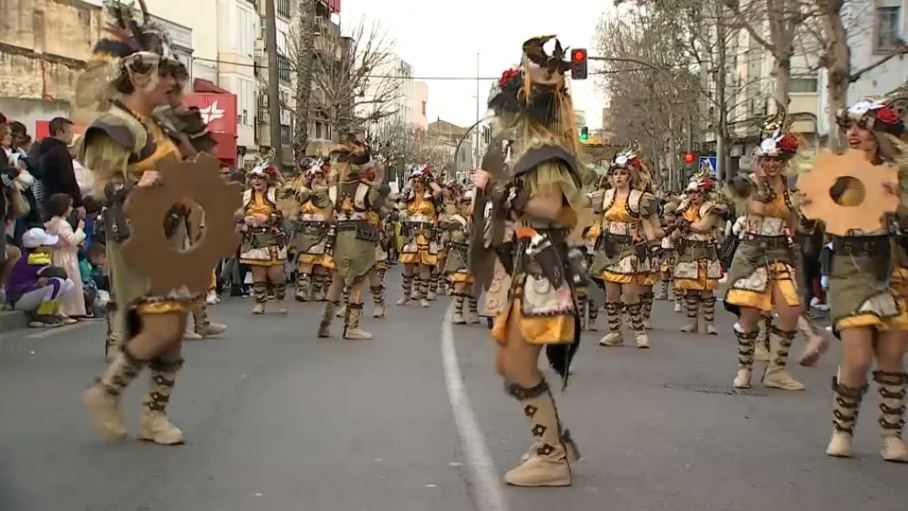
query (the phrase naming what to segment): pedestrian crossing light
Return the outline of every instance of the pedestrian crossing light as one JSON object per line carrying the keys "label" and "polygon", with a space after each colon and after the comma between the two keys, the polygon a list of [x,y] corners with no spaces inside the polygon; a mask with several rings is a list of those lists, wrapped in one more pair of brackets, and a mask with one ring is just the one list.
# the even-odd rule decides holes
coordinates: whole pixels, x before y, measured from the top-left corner
{"label": "pedestrian crossing light", "polygon": [[583,141],[587,141],[589,137],[588,128],[589,127],[582,127],[580,131],[580,140]]}
{"label": "pedestrian crossing light", "polygon": [[586,49],[574,49],[571,54],[571,78],[577,80],[583,80],[588,78],[588,57]]}
{"label": "pedestrian crossing light", "polygon": [[686,153],[684,156],[684,162],[688,164],[692,164],[694,161],[695,157],[693,153]]}

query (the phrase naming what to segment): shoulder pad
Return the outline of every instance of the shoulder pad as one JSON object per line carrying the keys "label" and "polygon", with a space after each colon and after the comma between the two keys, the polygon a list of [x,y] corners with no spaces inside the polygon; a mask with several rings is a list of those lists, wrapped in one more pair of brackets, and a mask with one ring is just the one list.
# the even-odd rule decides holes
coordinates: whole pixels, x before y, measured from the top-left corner
{"label": "shoulder pad", "polygon": [[133,151],[136,144],[136,136],[130,128],[123,124],[114,124],[103,118],[98,118],[87,128],[84,137],[87,142],[94,136],[99,135],[105,135],[124,149],[129,151]]}
{"label": "shoulder pad", "polygon": [[528,150],[515,164],[513,168],[513,175],[518,176],[525,173],[539,165],[545,162],[553,160],[558,160],[562,162],[567,166],[575,180],[579,183],[577,161],[576,157],[562,147],[554,145],[548,145]]}

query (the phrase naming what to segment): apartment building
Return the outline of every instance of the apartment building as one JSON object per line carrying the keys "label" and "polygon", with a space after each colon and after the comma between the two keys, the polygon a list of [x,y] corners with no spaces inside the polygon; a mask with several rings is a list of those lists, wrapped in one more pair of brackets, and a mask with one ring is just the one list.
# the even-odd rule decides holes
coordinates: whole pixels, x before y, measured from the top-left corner
{"label": "apartment building", "polygon": [[427,106],[429,100],[428,83],[420,81],[413,81],[413,123],[419,128],[425,130],[428,128]]}

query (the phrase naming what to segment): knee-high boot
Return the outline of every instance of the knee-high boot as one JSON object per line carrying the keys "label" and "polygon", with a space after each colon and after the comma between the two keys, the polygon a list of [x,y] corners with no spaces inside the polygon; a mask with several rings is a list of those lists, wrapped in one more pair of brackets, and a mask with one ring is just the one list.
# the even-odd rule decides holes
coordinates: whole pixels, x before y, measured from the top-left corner
{"label": "knee-high boot", "polygon": [[129,351],[128,346],[124,345],[114,357],[97,383],[87,390],[83,397],[83,403],[90,410],[92,423],[99,432],[108,439],[119,440],[126,437],[126,431],[124,427],[120,407],[120,394],[135,380],[147,363],[137,358]]}
{"label": "knee-high boot", "polygon": [[317,334],[319,338],[327,338],[331,337],[330,326],[338,307],[338,303],[328,300],[326,300],[324,307],[322,316]]}
{"label": "knee-high boot", "polygon": [[376,318],[384,318],[386,313],[384,294],[384,286],[380,283],[376,286],[370,286],[370,290],[372,295],[374,308],[373,317]]}
{"label": "knee-high boot", "polygon": [[287,281],[282,278],[279,282],[272,284],[273,289],[274,299],[278,307],[278,314],[287,314],[288,312],[286,304],[286,293]]}
{"label": "knee-high boot", "polygon": [[676,289],[673,284],[673,302],[674,300],[673,310],[675,313],[679,313],[683,312],[683,292]]}
{"label": "knee-high boot", "polygon": [[312,277],[310,274],[299,272],[297,278],[296,283],[295,300],[301,302],[309,302],[312,298]]}
{"label": "knee-high boot", "polygon": [[508,484],[525,487],[568,486],[572,485],[571,457],[579,458],[576,447],[568,430],[562,428],[555,402],[547,383],[544,379],[528,390],[514,383],[507,386],[508,393],[522,403],[524,415],[528,419],[534,439],[535,452],[526,457],[522,464],[505,475],[505,480]]}
{"label": "knee-high boot", "polygon": [[770,337],[770,354],[771,358],[763,373],[762,382],[765,387],[794,391],[803,390],[805,385],[793,378],[787,370],[787,363],[792,342],[798,331],[783,331],[777,328],[773,327]]}
{"label": "knee-high boot", "polygon": [[655,293],[654,298],[656,300],[661,300],[659,301],[667,300],[668,294],[669,281],[665,279],[661,279],[659,283],[659,290]]}
{"label": "knee-high boot", "polygon": [[446,293],[447,279],[446,279],[443,271],[439,271],[436,277],[435,281],[436,289],[437,289],[436,294],[439,295],[445,295]]}
{"label": "knee-high boot", "polygon": [[349,285],[344,287],[342,294],[342,298],[341,305],[336,314],[336,317],[341,318],[346,317],[346,311],[349,304],[351,291],[350,287]]}
{"label": "knee-high boot", "polygon": [[185,339],[199,339],[209,337],[213,337],[224,333],[227,329],[226,325],[211,322],[209,318],[207,304],[203,303],[192,310],[193,323],[194,325],[193,332],[194,336],[184,336]]}
{"label": "knee-high boot", "polygon": [[324,301],[326,292],[328,287],[327,283],[328,279],[327,275],[323,273],[313,272],[311,279],[312,283],[311,294],[311,299],[314,301]]}
{"label": "knee-high boot", "polygon": [[425,308],[430,306],[429,299],[428,301],[429,285],[430,280],[420,277],[417,279],[419,298],[421,306]]}
{"label": "knee-high boot", "polygon": [[263,281],[260,282],[253,282],[252,289],[253,287],[253,295],[256,303],[253,310],[253,314],[265,314],[265,307],[268,298],[267,289],[267,283]]}
{"label": "knee-high boot", "polygon": [[609,331],[599,342],[600,345],[607,346],[619,346],[623,344],[623,339],[621,329],[622,322],[620,313],[622,305],[622,302],[610,302],[606,301],[605,307]]}
{"label": "knee-high boot", "polygon": [[854,431],[858,418],[861,404],[868,387],[852,388],[839,383],[834,376],[832,386],[834,393],[833,424],[834,428],[831,440],[827,448],[827,455],[835,457],[851,457],[851,445]]}
{"label": "knee-high boot", "polygon": [[348,303],[346,307],[346,311],[343,337],[348,340],[370,340],[374,337],[369,333],[361,329],[360,324],[361,315],[363,307],[363,303]]}
{"label": "knee-high boot", "polygon": [[410,299],[415,300],[420,300],[420,284],[422,280],[418,273],[414,275],[414,279],[411,293],[410,294]]}
{"label": "knee-high boot", "polygon": [[687,333],[697,333],[699,329],[699,321],[700,297],[699,292],[693,291],[687,291],[685,294],[685,300],[688,324],[682,327],[681,331]]}
{"label": "knee-high boot", "polygon": [[467,322],[470,324],[479,324],[480,320],[478,312],[478,299],[472,296],[468,296],[467,299],[468,305],[468,309]]}
{"label": "knee-high boot", "polygon": [[433,301],[437,300],[437,289],[439,278],[439,273],[435,267],[433,269],[427,282],[427,289],[425,297],[428,301]]}
{"label": "knee-high boot", "polygon": [[761,362],[768,362],[771,357],[769,351],[769,337],[773,327],[773,317],[771,312],[762,313],[761,319],[762,327],[759,332],[755,345],[755,349],[754,360]]}
{"label": "knee-high boot", "polygon": [[751,387],[751,382],[754,359],[754,346],[759,331],[745,332],[739,329],[739,325],[735,325],[733,329],[735,337],[737,338],[738,356],[738,367],[737,374],[733,383],[734,387],[740,389],[747,389]]}
{"label": "knee-high boot", "polygon": [[650,348],[646,331],[644,319],[642,314],[643,304],[639,302],[628,305],[628,314],[631,321],[632,329],[634,330],[636,347],[642,349]]}
{"label": "knee-high boot", "polygon": [[902,439],[902,429],[905,423],[904,417],[906,410],[906,385],[908,385],[908,374],[900,372],[873,371],[873,380],[879,385],[878,390],[880,397],[879,408],[880,412],[879,423],[881,427],[882,444],[880,453],[882,458],[887,461],[894,462],[908,463],[908,451]]}
{"label": "knee-high boot", "polygon": [[584,331],[588,330],[588,303],[589,301],[586,293],[584,292],[582,293],[578,293],[577,298],[578,313],[580,320],[580,328]]}
{"label": "knee-high boot", "polygon": [[641,314],[644,330],[652,330],[651,316],[655,297],[651,290],[642,294],[640,298],[641,308]]}
{"label": "knee-high boot", "polygon": [[590,299],[588,301],[588,322],[587,327],[589,331],[597,331],[598,327],[596,323],[598,318],[599,310],[599,305],[594,300]]}
{"label": "knee-high boot", "polygon": [[113,361],[117,353],[122,348],[122,326],[119,321],[117,315],[117,306],[115,301],[111,300],[108,304],[107,310],[105,316],[106,322],[105,353],[108,363]]}
{"label": "knee-high boot", "polygon": [[454,297],[454,310],[452,318],[452,324],[466,324],[467,322],[463,312],[466,295],[459,293],[455,292]]}
{"label": "knee-high boot", "polygon": [[709,335],[718,335],[718,332],[715,326],[715,309],[716,299],[712,294],[701,298],[702,309],[705,332]]}
{"label": "knee-high boot", "polygon": [[414,276],[404,274],[402,278],[402,296],[397,303],[397,305],[404,305],[411,299]]}
{"label": "knee-high boot", "polygon": [[177,375],[183,364],[183,359],[171,361],[158,359],[148,364],[151,374],[149,392],[143,399],[143,407],[140,419],[139,439],[166,445],[173,445],[182,444],[184,440],[183,432],[169,422],[166,410],[176,379]]}

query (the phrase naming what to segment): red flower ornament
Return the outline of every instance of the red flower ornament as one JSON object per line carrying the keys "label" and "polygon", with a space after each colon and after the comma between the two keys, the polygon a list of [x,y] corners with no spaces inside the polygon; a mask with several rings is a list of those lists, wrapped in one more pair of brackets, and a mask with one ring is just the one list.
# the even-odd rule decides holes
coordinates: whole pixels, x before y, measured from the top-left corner
{"label": "red flower ornament", "polygon": [[876,117],[879,121],[885,124],[893,125],[898,124],[901,119],[899,115],[893,109],[886,107],[877,110]]}
{"label": "red flower ornament", "polygon": [[798,140],[794,136],[790,135],[786,135],[779,140],[778,145],[780,149],[786,152],[792,153],[797,151],[798,147]]}
{"label": "red flower ornament", "polygon": [[501,77],[498,82],[498,87],[504,89],[512,79],[520,74],[520,70],[512,68],[507,70],[502,73]]}

